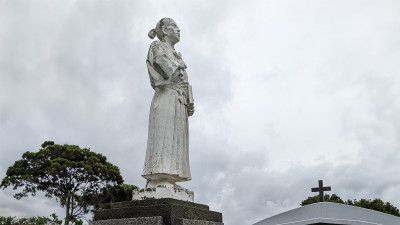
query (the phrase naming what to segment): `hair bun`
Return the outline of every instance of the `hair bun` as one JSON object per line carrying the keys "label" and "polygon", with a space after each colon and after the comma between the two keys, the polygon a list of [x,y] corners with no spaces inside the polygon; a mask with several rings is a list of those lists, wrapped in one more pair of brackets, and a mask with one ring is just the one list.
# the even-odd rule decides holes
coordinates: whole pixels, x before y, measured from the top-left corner
{"label": "hair bun", "polygon": [[154,39],[156,36],[156,30],[155,29],[151,29],[148,34],[148,36],[152,39]]}

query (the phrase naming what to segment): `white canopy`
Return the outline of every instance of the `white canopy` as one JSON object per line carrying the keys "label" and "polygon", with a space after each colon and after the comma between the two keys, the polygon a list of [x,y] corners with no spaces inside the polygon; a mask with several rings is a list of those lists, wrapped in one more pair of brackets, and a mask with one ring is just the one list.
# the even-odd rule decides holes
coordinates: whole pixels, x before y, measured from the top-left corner
{"label": "white canopy", "polygon": [[265,219],[253,225],[302,225],[319,224],[363,225],[400,225],[400,217],[395,216],[380,212],[363,208],[342,204],[327,202],[322,202],[300,207]]}

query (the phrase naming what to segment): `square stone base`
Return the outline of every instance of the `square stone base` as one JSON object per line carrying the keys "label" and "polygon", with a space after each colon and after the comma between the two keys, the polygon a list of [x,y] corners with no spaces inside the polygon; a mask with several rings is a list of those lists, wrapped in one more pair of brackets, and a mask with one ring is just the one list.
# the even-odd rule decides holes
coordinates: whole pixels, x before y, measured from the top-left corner
{"label": "square stone base", "polygon": [[200,220],[181,219],[179,219],[179,225],[225,225],[221,222],[215,222]]}
{"label": "square stone base", "polygon": [[147,217],[131,218],[117,219],[101,220],[90,222],[89,225],[163,225],[163,221],[161,216],[156,216],[158,217]]}
{"label": "square stone base", "polygon": [[[90,221],[89,225],[164,225],[162,217],[158,216],[159,217],[148,217],[132,218],[118,219],[102,220],[91,222]],[[180,225],[224,225],[223,223],[219,222],[214,222],[201,220],[179,219],[178,218],[179,224]]]}
{"label": "square stone base", "polygon": [[[218,212],[210,211],[208,206],[200,204],[168,198],[163,199],[153,199],[137,201],[129,201],[116,203],[109,205],[108,209],[103,209],[94,211],[94,225],[119,224],[134,225],[138,224],[131,218],[139,219],[144,221],[142,224],[149,224],[145,221],[152,221],[154,225],[158,225],[157,218],[162,220],[163,225],[223,225],[222,220],[222,214]],[[117,221],[122,223],[114,223]]]}
{"label": "square stone base", "polygon": [[133,196],[132,200],[138,200],[157,199],[170,198],[185,201],[194,202],[194,195],[193,191],[190,191],[186,189],[175,188],[169,187],[159,186],[155,188],[147,188],[133,191]]}

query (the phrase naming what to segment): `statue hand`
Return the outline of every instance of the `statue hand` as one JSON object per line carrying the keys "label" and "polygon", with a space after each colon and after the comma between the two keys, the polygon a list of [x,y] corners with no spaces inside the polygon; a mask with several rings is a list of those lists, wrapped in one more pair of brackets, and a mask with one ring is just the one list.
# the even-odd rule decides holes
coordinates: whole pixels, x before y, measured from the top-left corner
{"label": "statue hand", "polygon": [[193,115],[195,110],[193,105],[192,107],[188,107],[187,112],[188,112],[188,116],[192,116]]}

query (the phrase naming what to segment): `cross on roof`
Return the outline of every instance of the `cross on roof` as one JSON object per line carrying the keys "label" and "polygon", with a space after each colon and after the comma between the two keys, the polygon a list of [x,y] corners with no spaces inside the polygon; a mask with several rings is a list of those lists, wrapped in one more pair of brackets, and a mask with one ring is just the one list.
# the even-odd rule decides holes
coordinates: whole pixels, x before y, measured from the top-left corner
{"label": "cross on roof", "polygon": [[323,202],[324,200],[324,191],[331,191],[331,187],[330,186],[328,187],[323,187],[323,180],[319,180],[318,183],[319,183],[319,187],[313,188],[310,190],[313,192],[319,192],[320,202]]}

